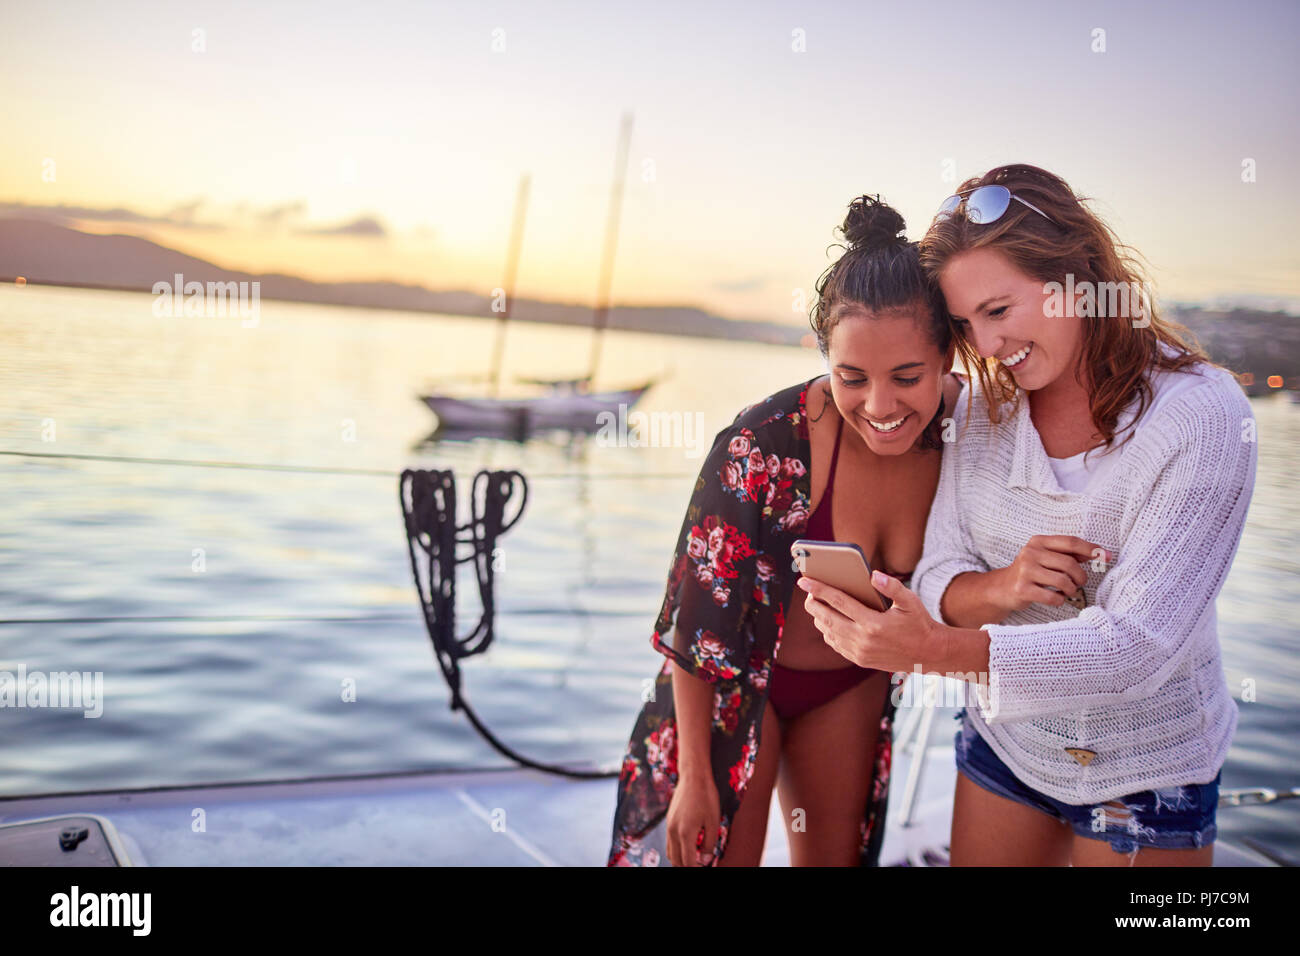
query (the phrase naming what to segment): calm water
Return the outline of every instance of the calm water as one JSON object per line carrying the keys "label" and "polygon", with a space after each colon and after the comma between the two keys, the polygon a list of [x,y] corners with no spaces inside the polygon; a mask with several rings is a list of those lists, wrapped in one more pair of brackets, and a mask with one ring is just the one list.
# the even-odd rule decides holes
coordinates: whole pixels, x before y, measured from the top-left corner
{"label": "calm water", "polygon": [[[416,601],[397,498],[397,475],[404,467],[455,468],[463,486],[478,468],[518,468],[532,480],[526,517],[500,541],[498,643],[465,666],[469,699],[499,737],[540,760],[611,764],[618,759],[639,706],[642,683],[662,662],[648,641],[684,506],[708,441],[743,405],[824,370],[815,351],[621,333],[606,336],[601,386],[614,387],[666,375],[637,408],[704,416],[699,449],[569,446],[555,440],[426,443],[434,418],[415,397],[428,385],[487,370],[494,328],[481,320],[264,302],[256,330],[232,318],[157,318],[145,294],[0,287],[0,450],[382,469],[392,477],[305,474],[0,456],[6,505],[0,515],[0,617],[12,622],[0,626],[0,669],[103,671],[105,706],[100,719],[59,708],[0,709],[0,792],[7,794],[505,764],[449,706]],[[1241,723],[1223,777],[1224,786],[1300,786],[1300,558],[1300,506],[1293,489],[1300,458],[1300,407],[1275,396],[1254,402],[1260,437],[1259,477],[1245,537],[1218,606],[1226,671],[1235,696],[1252,680],[1256,701],[1240,703]],[[585,373],[590,337],[577,328],[516,326],[507,341],[507,375],[560,375]],[[1300,802],[1220,813],[1223,834],[1249,834],[1300,857]],[[364,618],[368,620],[25,622],[31,619],[138,617]],[[350,679],[358,689],[356,702],[344,702],[340,688]],[[458,625],[471,627],[469,597]]]}

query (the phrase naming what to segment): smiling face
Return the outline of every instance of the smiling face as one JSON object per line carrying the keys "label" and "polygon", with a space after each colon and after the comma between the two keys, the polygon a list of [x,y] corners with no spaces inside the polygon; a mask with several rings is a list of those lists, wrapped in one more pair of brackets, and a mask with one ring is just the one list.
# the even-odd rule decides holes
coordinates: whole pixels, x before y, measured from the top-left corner
{"label": "smiling face", "polygon": [[954,353],[950,348],[946,354],[937,347],[926,331],[927,316],[921,307],[871,316],[858,310],[845,315],[833,326],[827,345],[832,395],[841,417],[859,433],[870,450],[881,455],[899,455],[911,450],[941,405],[944,374],[950,369]]}
{"label": "smiling face", "polygon": [[1052,293],[1043,291],[1043,283],[1018,270],[1003,253],[987,247],[965,251],[951,258],[937,279],[951,314],[957,320],[961,334],[981,356],[997,358],[1013,375],[1018,386],[1032,392],[1057,382],[1073,368],[1081,345],[1081,324],[1069,302],[1062,317],[1049,316],[1047,308]]}

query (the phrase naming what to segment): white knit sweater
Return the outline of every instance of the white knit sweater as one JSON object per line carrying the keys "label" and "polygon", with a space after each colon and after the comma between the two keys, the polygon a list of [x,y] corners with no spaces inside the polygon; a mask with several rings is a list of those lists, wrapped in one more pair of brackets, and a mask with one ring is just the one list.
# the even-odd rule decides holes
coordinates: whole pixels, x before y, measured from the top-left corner
{"label": "white knit sweater", "polygon": [[[967,684],[968,713],[981,736],[1022,782],[1067,804],[1096,804],[1144,790],[1212,781],[1225,759],[1239,717],[1222,670],[1214,604],[1238,546],[1254,484],[1257,459],[1253,415],[1242,389],[1224,370],[1200,365],[1195,372],[1157,372],[1150,379],[1159,394],[1177,377],[1196,374],[1204,379],[1147,411],[1105,475],[1081,492],[1066,491],[1057,483],[1023,393],[1016,413],[1004,405],[999,425],[988,422],[986,398],[977,383],[966,385],[957,404],[955,441],[945,449],[938,491],[928,521],[922,558],[911,585],[935,619],[941,619],[940,599],[956,574],[1007,567],[1034,534],[1073,534],[1111,551],[1115,563],[1085,563],[1087,607],[1034,605],[986,628],[991,642],[988,690]],[[1094,751],[1097,755],[1084,767],[1066,748]],[[969,414],[965,406],[971,389],[975,394]]]}

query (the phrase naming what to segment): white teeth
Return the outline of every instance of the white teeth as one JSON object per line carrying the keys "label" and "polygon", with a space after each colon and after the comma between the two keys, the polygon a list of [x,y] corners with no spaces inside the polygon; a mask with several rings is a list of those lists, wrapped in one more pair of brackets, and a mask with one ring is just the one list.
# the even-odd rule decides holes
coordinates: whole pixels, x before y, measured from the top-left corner
{"label": "white teeth", "polygon": [[1029,354],[1032,348],[1032,344],[1025,347],[1021,350],[1000,360],[1004,366],[1010,367],[1016,365],[1020,362]]}
{"label": "white teeth", "polygon": [[867,419],[870,425],[877,430],[883,432],[889,432],[894,430],[899,427],[906,418],[905,416],[889,424],[877,423],[875,420]]}

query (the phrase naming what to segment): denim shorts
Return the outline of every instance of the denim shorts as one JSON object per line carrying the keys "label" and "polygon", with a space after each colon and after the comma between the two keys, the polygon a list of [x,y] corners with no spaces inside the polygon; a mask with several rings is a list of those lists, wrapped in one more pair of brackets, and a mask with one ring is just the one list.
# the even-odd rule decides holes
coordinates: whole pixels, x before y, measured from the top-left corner
{"label": "denim shorts", "polygon": [[1212,782],[1143,791],[1119,798],[1122,809],[1108,801],[1101,804],[1067,804],[1027,786],[1002,762],[975,728],[963,707],[954,718],[962,722],[954,740],[957,769],[983,789],[1041,811],[1070,825],[1074,833],[1084,838],[1107,841],[1117,853],[1131,854],[1139,847],[1172,848],[1199,848],[1213,842],[1216,837],[1216,817],[1221,769]]}

